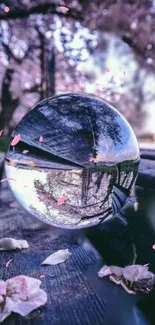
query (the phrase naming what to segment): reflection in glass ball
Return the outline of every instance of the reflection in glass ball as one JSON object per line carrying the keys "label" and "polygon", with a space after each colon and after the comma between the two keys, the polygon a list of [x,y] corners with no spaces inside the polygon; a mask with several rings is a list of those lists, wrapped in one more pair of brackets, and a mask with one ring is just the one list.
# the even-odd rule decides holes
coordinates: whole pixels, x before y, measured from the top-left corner
{"label": "reflection in glass ball", "polygon": [[5,166],[7,177],[12,177],[17,181],[8,181],[15,196],[22,206],[38,218],[47,223],[62,228],[82,228],[96,225],[107,218],[116,214],[123,206],[128,197],[130,196],[137,177],[139,162],[139,150],[136,138],[132,129],[124,117],[108,104],[104,101],[95,97],[82,94],[63,94],[44,100],[36,105],[33,109],[28,112],[16,127],[12,135],[11,142],[16,136],[20,134],[20,140],[16,145],[10,146],[6,156]]}

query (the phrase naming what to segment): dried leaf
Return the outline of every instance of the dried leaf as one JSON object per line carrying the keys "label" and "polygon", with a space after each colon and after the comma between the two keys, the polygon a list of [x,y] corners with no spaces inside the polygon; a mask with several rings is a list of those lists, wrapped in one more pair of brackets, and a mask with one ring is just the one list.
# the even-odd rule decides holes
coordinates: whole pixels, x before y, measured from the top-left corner
{"label": "dried leaf", "polygon": [[42,262],[42,265],[48,264],[49,265],[55,265],[65,262],[71,254],[68,250],[69,249],[61,249],[63,250],[58,250],[58,251],[52,254],[48,257]]}
{"label": "dried leaf", "polygon": [[25,316],[35,309],[43,305],[47,302],[47,295],[45,291],[41,289],[40,290],[41,281],[37,279],[29,277],[22,275],[9,279],[5,282],[4,281],[0,281],[0,322],[2,322],[13,312],[17,313],[23,316]]}
{"label": "dried leaf", "polygon": [[11,143],[12,146],[15,146],[20,140],[21,139],[20,134],[19,134],[15,136]]}
{"label": "dried leaf", "polygon": [[29,247],[28,242],[25,240],[19,240],[12,238],[4,238],[0,240],[0,251],[8,250],[7,251],[18,249],[25,249]]}

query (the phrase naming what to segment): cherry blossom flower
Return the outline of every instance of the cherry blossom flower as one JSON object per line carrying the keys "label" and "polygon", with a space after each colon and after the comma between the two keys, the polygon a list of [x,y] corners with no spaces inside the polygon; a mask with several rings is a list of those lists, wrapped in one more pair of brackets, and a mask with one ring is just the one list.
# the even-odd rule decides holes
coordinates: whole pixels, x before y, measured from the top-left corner
{"label": "cherry blossom flower", "polygon": [[45,291],[41,289],[40,290],[41,281],[37,279],[22,275],[20,275],[9,279],[5,282],[1,280],[0,281],[0,322],[2,322],[13,312],[20,314],[21,316],[25,316],[35,309],[43,305],[47,302],[47,295]]}

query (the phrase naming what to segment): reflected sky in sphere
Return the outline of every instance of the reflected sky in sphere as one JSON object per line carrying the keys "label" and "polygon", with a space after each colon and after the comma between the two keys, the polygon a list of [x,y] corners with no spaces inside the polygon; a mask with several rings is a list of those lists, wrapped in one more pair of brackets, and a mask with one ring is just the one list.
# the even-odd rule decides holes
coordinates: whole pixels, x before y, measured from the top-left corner
{"label": "reflected sky in sphere", "polygon": [[[63,228],[82,228],[95,225],[116,214],[123,206],[127,199],[131,194],[138,173],[139,159],[139,150],[137,140],[132,129],[124,117],[106,102],[95,97],[82,94],[64,94],[47,99],[37,104],[32,110],[27,113],[17,126],[12,134],[11,141],[16,135],[20,134],[20,141],[14,146],[10,146],[6,156],[5,166],[7,177],[11,177],[16,179],[16,181],[9,181],[12,191],[17,199],[25,209],[46,223]],[[41,136],[43,141],[39,141]],[[28,150],[26,154],[22,152]]]}

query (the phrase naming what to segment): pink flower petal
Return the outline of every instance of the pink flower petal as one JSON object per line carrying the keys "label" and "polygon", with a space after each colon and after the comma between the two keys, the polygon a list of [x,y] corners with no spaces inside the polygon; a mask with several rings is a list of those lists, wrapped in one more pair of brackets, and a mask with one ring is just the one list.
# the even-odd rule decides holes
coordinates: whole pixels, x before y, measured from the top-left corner
{"label": "pink flower petal", "polygon": [[152,249],[154,249],[155,251],[155,244],[153,244]]}
{"label": "pink flower petal", "polygon": [[4,130],[0,130],[0,137],[2,135],[3,131]]}
{"label": "pink flower petal", "polygon": [[24,150],[23,153],[25,154],[29,152],[29,150]]}
{"label": "pink flower petal", "polygon": [[44,200],[44,195],[40,195],[40,199],[43,200]]}
{"label": "pink flower petal", "polygon": [[45,278],[45,275],[40,275],[40,278]]}
{"label": "pink flower petal", "polygon": [[126,72],[124,70],[124,75],[126,75]]}
{"label": "pink flower petal", "polygon": [[90,162],[97,162],[97,159],[92,157],[92,158],[89,159]]}
{"label": "pink flower petal", "polygon": [[[6,298],[1,302],[4,302],[3,309],[2,309],[0,305],[0,322],[1,322],[13,312],[19,313],[20,315],[25,316],[35,309],[43,305],[47,302],[47,295],[45,291],[41,289],[40,290],[41,281],[37,279],[21,275],[13,278],[9,279],[5,282],[6,288]],[[4,285],[3,281],[0,281],[0,289],[2,286],[2,291],[4,291]]]}
{"label": "pink flower petal", "polygon": [[109,68],[106,68],[106,72],[109,72],[110,71]]}
{"label": "pink flower petal", "polygon": [[61,6],[59,7],[61,11],[65,12],[69,11],[69,8],[68,8],[64,6]]}
{"label": "pink flower petal", "polygon": [[1,179],[0,182],[5,182],[3,181],[11,180],[16,181],[16,179],[12,178],[3,178],[5,179]]}
{"label": "pink flower petal", "polygon": [[5,295],[6,293],[6,282],[2,280],[0,280],[0,295]]}
{"label": "pink flower petal", "polygon": [[19,134],[15,136],[11,143],[12,146],[14,146],[19,142],[21,138],[20,134]]}
{"label": "pink flower petal", "polygon": [[12,260],[11,258],[6,264],[6,267],[8,267]]}
{"label": "pink flower petal", "polygon": [[39,141],[42,142],[43,142],[44,138],[43,140],[43,136],[40,136]]}
{"label": "pink flower petal", "polygon": [[64,203],[64,201],[68,198],[65,196],[61,197],[60,197],[57,202],[57,205],[60,205]]}

